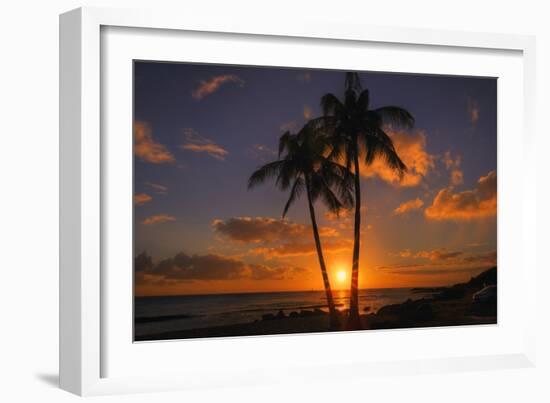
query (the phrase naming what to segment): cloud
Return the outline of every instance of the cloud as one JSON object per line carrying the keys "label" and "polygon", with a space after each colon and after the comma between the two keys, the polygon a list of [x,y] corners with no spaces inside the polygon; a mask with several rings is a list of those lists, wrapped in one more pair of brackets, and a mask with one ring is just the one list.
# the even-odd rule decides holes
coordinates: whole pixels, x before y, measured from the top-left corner
{"label": "cloud", "polygon": [[[274,242],[282,240],[298,240],[304,237],[308,237],[312,236],[312,231],[311,226],[292,222],[287,220],[283,220],[266,217],[234,217],[224,221],[219,219],[213,220],[212,225],[213,229],[219,234],[225,236],[231,240],[246,243],[265,243]],[[321,236],[334,237],[339,235],[337,231],[330,227],[321,227],[319,230]]]}
{"label": "cloud", "polygon": [[448,170],[450,169],[459,167],[461,163],[461,158],[458,154],[455,158],[452,158],[452,155],[450,151],[446,151],[441,157],[442,162]]}
{"label": "cloud", "polygon": [[151,188],[158,194],[166,194],[169,188],[163,185],[149,182],[145,182],[145,185]]}
{"label": "cloud", "polygon": [[223,148],[215,143],[211,140],[200,135],[192,128],[183,129],[185,139],[185,143],[180,146],[182,149],[194,152],[205,153],[218,160],[223,161],[228,154],[228,151]]}
{"label": "cloud", "polygon": [[238,280],[242,279],[263,280],[276,280],[291,279],[310,272],[306,269],[298,267],[288,266],[272,267],[260,264],[250,264],[238,259],[214,254],[200,255],[191,255],[181,252],[172,257],[162,260],[155,265],[152,262],[152,258],[144,252],[135,257],[134,269],[137,281],[139,275],[140,283],[149,282],[211,281],[216,280]]}
{"label": "cloud", "polygon": [[463,171],[459,168],[461,164],[461,158],[459,154],[453,159],[450,151],[446,151],[441,158],[441,160],[444,165],[446,169],[451,171],[450,176],[450,184],[453,186],[457,186],[463,183]]}
{"label": "cloud", "polygon": [[[215,232],[236,243],[258,245],[247,252],[254,255],[262,255],[268,258],[307,255],[316,253],[311,225],[300,224],[285,220],[279,220],[267,217],[235,217],[224,221],[217,219],[212,222],[212,226]],[[333,227],[319,227],[319,235],[324,238],[323,243],[323,251],[327,253],[334,253],[351,249],[350,241],[337,239],[341,234]]]}
{"label": "cloud", "polygon": [[304,106],[303,111],[303,117],[307,120],[311,119],[313,115],[312,109],[308,106]]}
{"label": "cloud", "polygon": [[390,253],[391,256],[397,256],[402,258],[423,259],[427,259],[433,261],[438,261],[438,262],[451,260],[456,259],[464,255],[464,252],[460,251],[450,251],[445,248],[438,248],[440,249],[428,250],[422,250],[415,252],[411,251],[411,249],[405,249],[400,251],[396,253]]}
{"label": "cloud", "polygon": [[305,82],[310,82],[312,78],[312,73],[307,71],[297,75],[297,77],[298,81]]}
{"label": "cloud", "polygon": [[[324,214],[325,219],[333,225],[337,225],[339,229],[345,230],[349,230],[353,229],[354,223],[354,208],[350,209],[341,210],[338,214],[328,211],[327,210]],[[367,205],[363,204],[360,209],[362,215],[366,213],[368,209]],[[367,229],[372,229],[372,225],[367,225]]]}
{"label": "cloud", "polygon": [[235,75],[220,75],[218,76],[214,76],[207,80],[202,80],[199,86],[194,90],[192,94],[193,98],[200,100],[207,96],[212,94],[218,90],[223,85],[229,83],[238,83],[241,87],[244,85],[244,81]]}
{"label": "cloud", "polygon": [[449,251],[445,248],[440,248],[442,249],[437,249],[429,251],[420,251],[416,253],[413,257],[418,258],[423,258],[428,259],[434,261],[444,261],[458,258],[459,256],[463,255],[463,251]]}
{"label": "cloud", "polygon": [[421,199],[417,198],[416,199],[410,200],[400,204],[399,207],[396,208],[393,213],[395,215],[403,214],[413,210],[417,210],[421,208],[424,204],[424,203]]}
{"label": "cloud", "polygon": [[404,258],[413,256],[412,255],[412,253],[410,249],[407,249],[400,251],[397,255]]}
{"label": "cloud", "polygon": [[154,141],[151,128],[146,122],[140,121],[135,121],[133,126],[134,136],[134,154],[143,161],[156,164],[167,163],[171,163],[175,161],[174,156],[167,150],[165,146]]}
{"label": "cloud", "polygon": [[435,220],[465,220],[480,219],[496,215],[497,201],[497,179],[495,171],[491,171],[487,175],[480,178],[475,189],[461,192],[455,193],[451,187],[440,190],[433,200],[432,205],[425,209],[425,216],[430,219]]}
{"label": "cloud", "polygon": [[152,198],[150,195],[143,193],[139,194],[134,195],[134,203],[136,206],[140,206],[152,200]]}
{"label": "cloud", "polygon": [[401,131],[397,131],[386,128],[385,130],[392,140],[398,154],[407,167],[407,171],[401,181],[397,173],[386,165],[383,159],[378,158],[369,166],[363,163],[361,169],[361,175],[368,177],[377,177],[393,185],[407,187],[419,185],[424,177],[434,168],[434,157],[426,151],[426,135],[424,131],[418,130],[412,133]]}
{"label": "cloud", "polygon": [[165,215],[161,214],[163,215],[155,215],[145,218],[142,222],[142,224],[146,225],[150,225],[160,223],[172,221],[174,221],[177,219],[174,217],[169,215]]}
{"label": "cloud", "polygon": [[476,100],[472,98],[468,98],[468,112],[470,119],[471,122],[473,126],[476,126],[480,116],[480,110],[478,104]]}
{"label": "cloud", "polygon": [[277,156],[277,151],[274,150],[267,146],[263,144],[255,144],[251,147],[250,151],[254,157],[263,161],[270,159]]}
{"label": "cloud", "polygon": [[150,256],[144,251],[135,257],[134,264],[134,271],[137,272],[144,272],[149,271],[153,269],[153,264],[151,256]]}
{"label": "cloud", "polygon": [[[312,240],[311,242],[285,242],[279,245],[270,247],[261,247],[255,248],[250,251],[253,254],[263,255],[268,258],[284,257],[299,256],[312,255],[317,253],[315,244]],[[347,251],[351,251],[353,243],[350,239],[330,239],[322,242],[322,247],[323,253],[335,253]]]}
{"label": "cloud", "polygon": [[459,169],[456,168],[451,171],[451,185],[456,186],[457,186],[463,183],[463,172]]}
{"label": "cloud", "polygon": [[404,258],[425,259],[430,261],[426,263],[416,263],[395,264],[383,266],[379,266],[375,269],[386,271],[392,274],[405,274],[409,275],[424,274],[447,274],[465,272],[471,272],[485,269],[496,266],[497,262],[497,256],[496,251],[491,251],[474,254],[460,251],[449,251],[444,248],[428,251],[421,251],[414,253],[407,249],[398,253],[397,255]]}
{"label": "cloud", "polygon": [[465,261],[469,263],[479,263],[491,265],[496,265],[497,259],[497,252],[495,251],[488,251],[490,252],[486,252],[477,254],[473,254],[468,256],[464,258],[464,262]]}

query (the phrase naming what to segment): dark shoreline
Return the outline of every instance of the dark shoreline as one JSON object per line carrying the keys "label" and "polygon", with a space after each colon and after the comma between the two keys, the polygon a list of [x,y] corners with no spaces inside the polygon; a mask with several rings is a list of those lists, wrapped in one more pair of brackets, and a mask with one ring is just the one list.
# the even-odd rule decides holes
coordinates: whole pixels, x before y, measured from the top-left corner
{"label": "dark shoreline", "polygon": [[[496,267],[483,272],[466,283],[457,284],[449,287],[438,287],[416,288],[417,292],[431,290],[435,293],[433,297],[414,300],[408,300],[402,303],[383,306],[375,313],[366,314],[361,316],[364,329],[394,329],[449,326],[491,324],[497,324],[497,307],[496,300],[485,303],[473,303],[473,295],[487,285],[496,284],[497,276],[497,271]],[[248,323],[176,331],[140,336],[135,338],[135,342],[144,341],[185,339],[213,337],[227,337],[306,333],[314,333],[345,330],[343,325],[341,329],[329,330],[328,314],[318,309],[313,311],[302,311],[296,315],[291,316],[281,315],[265,315],[263,319]],[[341,323],[345,323],[345,317],[343,313]]]}

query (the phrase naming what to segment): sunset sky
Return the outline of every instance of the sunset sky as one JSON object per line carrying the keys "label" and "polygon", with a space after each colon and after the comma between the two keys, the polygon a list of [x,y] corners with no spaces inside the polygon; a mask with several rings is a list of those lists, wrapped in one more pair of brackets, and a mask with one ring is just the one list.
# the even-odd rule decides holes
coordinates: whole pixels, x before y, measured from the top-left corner
{"label": "sunset sky", "polygon": [[[279,136],[286,130],[298,131],[308,118],[320,116],[320,97],[328,92],[343,96],[344,72],[331,71],[135,62],[134,152],[135,156],[134,196],[135,216],[135,295],[193,294],[323,289],[305,198],[297,201],[284,221],[280,218],[289,194],[279,192],[271,182],[249,191],[246,183],[253,170],[275,158]],[[497,79],[377,73],[360,73],[363,88],[369,88],[372,108],[393,104],[408,109],[416,119],[415,128],[407,131],[386,128],[408,170],[402,181],[379,161],[362,170],[362,234],[359,286],[365,288],[445,285],[463,281],[496,264],[496,168],[497,164],[496,105]],[[349,289],[353,223],[351,214],[333,217],[319,201],[315,206],[331,282],[334,289]]]}

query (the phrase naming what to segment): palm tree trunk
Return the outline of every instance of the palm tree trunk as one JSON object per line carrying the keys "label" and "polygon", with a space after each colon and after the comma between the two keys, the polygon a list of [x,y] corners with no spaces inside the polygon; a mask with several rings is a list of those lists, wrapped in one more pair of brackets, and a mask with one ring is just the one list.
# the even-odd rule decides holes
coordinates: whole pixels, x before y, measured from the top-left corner
{"label": "palm tree trunk", "polygon": [[310,215],[315,242],[319,263],[321,269],[329,311],[330,319],[330,329],[337,329],[339,325],[339,318],[338,313],[334,304],[333,296],[323,254],[321,244],[318,228],[316,220],[314,207],[312,201],[309,179],[306,174],[306,188]]}
{"label": "palm tree trunk", "polygon": [[350,294],[350,308],[347,326],[347,330],[356,330],[362,328],[359,312],[358,293],[359,263],[360,248],[361,206],[361,193],[360,184],[359,157],[358,152],[355,152],[354,161],[355,178],[354,176],[355,197],[354,235],[352,270]]}

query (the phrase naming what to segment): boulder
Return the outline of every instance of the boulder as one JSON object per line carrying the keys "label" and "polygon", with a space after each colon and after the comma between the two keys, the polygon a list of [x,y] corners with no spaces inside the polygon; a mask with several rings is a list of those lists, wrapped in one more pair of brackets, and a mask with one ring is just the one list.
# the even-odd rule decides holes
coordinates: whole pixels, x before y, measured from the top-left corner
{"label": "boulder", "polygon": [[279,310],[276,316],[274,317],[277,319],[283,319],[287,317],[285,314],[282,310]]}
{"label": "boulder", "polygon": [[433,310],[431,304],[427,303],[422,303],[417,306],[414,316],[415,320],[420,321],[427,321],[433,319]]}
{"label": "boulder", "polygon": [[266,314],[262,315],[262,320],[265,321],[272,320],[276,319],[275,315],[271,313]]}

